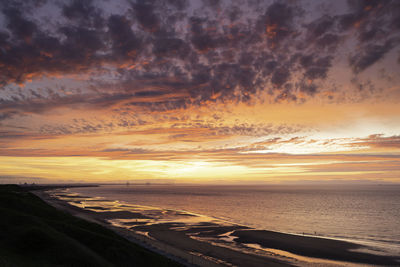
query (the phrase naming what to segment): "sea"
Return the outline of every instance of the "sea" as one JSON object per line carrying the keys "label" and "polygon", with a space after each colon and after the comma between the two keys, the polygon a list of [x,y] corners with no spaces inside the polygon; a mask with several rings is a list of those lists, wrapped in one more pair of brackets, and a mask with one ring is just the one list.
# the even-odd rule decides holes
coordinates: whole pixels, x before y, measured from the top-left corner
{"label": "sea", "polygon": [[171,210],[184,211],[202,215],[258,229],[269,230],[288,233],[323,237],[350,241],[378,248],[383,254],[400,255],[400,185],[251,185],[234,185],[230,186],[222,185],[132,185],[102,185],[98,187],[92,187],[70,188],[71,192],[90,197],[99,197],[109,200],[116,200],[130,204],[154,207]]}

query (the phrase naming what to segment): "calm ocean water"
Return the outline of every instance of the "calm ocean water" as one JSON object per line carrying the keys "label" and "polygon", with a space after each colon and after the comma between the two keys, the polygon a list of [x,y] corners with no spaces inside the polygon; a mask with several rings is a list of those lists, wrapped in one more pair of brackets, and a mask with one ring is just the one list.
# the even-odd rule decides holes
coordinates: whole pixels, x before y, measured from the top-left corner
{"label": "calm ocean water", "polygon": [[394,185],[360,186],[227,186],[137,185],[124,186],[108,185],[99,187],[83,188],[74,188],[69,190],[87,196],[99,196],[111,200],[117,200],[129,203],[178,210],[182,210],[213,217],[256,228],[284,232],[300,234],[308,234],[355,241],[385,248],[391,254],[400,253],[400,186]]}

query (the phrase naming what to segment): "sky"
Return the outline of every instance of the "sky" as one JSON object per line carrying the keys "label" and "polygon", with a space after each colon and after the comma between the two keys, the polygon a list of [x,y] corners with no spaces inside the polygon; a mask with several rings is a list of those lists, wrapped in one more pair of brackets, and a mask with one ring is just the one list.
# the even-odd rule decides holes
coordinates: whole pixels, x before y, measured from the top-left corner
{"label": "sky", "polygon": [[400,1],[339,1],[179,0],[84,0],[2,0],[0,4],[0,183],[133,182],[232,183],[351,182],[362,183],[400,183]]}

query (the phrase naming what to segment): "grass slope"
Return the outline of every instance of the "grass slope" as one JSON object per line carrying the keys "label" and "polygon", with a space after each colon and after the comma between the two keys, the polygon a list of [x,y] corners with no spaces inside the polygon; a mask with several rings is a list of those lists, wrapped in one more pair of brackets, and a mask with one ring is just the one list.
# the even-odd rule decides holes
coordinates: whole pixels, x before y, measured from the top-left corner
{"label": "grass slope", "polygon": [[58,210],[49,205],[33,194],[16,185],[0,185],[0,266],[181,266],[176,263],[160,255],[156,254],[128,241],[111,231],[97,224],[80,219]]}

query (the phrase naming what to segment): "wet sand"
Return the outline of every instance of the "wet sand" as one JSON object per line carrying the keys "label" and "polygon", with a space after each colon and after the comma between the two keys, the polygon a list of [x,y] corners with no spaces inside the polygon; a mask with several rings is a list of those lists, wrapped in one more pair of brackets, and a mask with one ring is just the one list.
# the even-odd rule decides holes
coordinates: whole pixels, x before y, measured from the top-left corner
{"label": "wet sand", "polygon": [[382,256],[355,251],[355,250],[364,248],[364,246],[357,244],[339,240],[329,239],[314,237],[294,235],[264,230],[239,230],[232,233],[232,235],[238,237],[234,242],[258,244],[263,247],[282,250],[296,254],[311,257],[315,257],[343,261],[380,265],[399,265],[400,257]]}
{"label": "wet sand", "polygon": [[[64,194],[60,192],[61,199],[53,195],[38,190],[36,194],[49,203],[57,208],[62,209],[76,216],[99,223],[112,229],[126,238],[178,261],[188,266],[196,265],[201,266],[326,266],[341,266],[346,265],[350,262],[358,264],[393,265],[399,265],[398,258],[377,255],[354,251],[365,246],[343,241],[305,236],[301,236],[261,230],[257,230],[203,216],[177,211],[138,206],[104,200],[88,199],[82,201],[80,196]],[[274,251],[268,251],[268,248],[294,253],[290,256]],[[261,254],[259,250],[252,248],[254,244],[266,249]],[[311,257],[308,261],[306,257],[296,257],[296,255]],[[328,262],[317,258],[334,260]]]}
{"label": "wet sand", "polygon": [[[187,223],[163,223],[144,225],[142,221],[134,222],[137,220],[148,220],[148,216],[133,212],[105,212],[103,211],[99,212],[91,211],[87,200],[85,205],[89,210],[81,208],[76,205],[70,205],[75,201],[67,202],[63,197],[63,201],[42,191],[33,192],[50,204],[75,216],[94,222],[98,223],[113,230],[129,240],[152,250],[179,262],[187,266],[233,266],[292,266],[289,261],[275,257],[263,257],[251,255],[230,249],[217,246],[191,238],[189,234],[196,234],[200,229],[206,237],[207,236],[234,230],[242,229],[245,227],[237,226],[222,226],[212,223],[198,223],[188,224],[194,226],[189,228]],[[195,216],[186,213],[163,210],[162,213],[167,216],[173,214],[176,216],[191,220]],[[133,220],[123,223],[126,218]],[[114,220],[110,220],[111,213]],[[208,230],[210,234],[206,234]]]}

